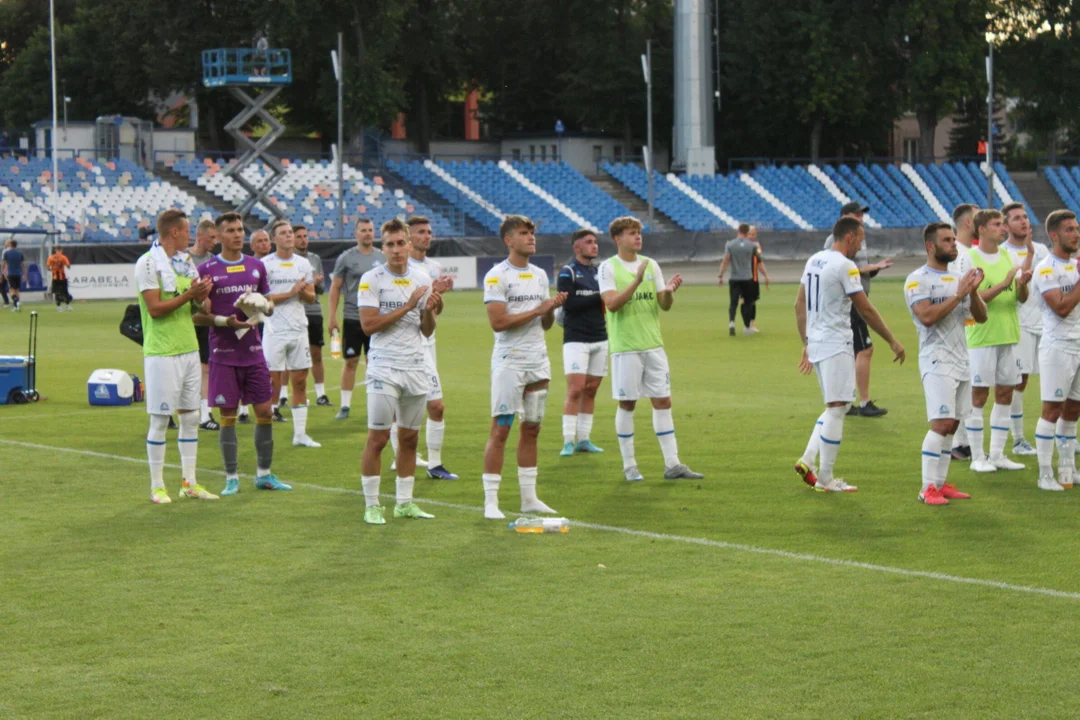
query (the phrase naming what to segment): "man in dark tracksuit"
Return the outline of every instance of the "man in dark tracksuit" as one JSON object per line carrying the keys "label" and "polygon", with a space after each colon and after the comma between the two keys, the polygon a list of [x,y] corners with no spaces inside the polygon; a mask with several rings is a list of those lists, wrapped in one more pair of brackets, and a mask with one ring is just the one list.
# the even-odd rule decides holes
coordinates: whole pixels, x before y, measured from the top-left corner
{"label": "man in dark tracksuit", "polygon": [[571,235],[575,259],[561,269],[557,279],[557,292],[567,292],[567,299],[562,308],[562,323],[564,330],[563,361],[567,384],[567,393],[563,413],[563,434],[564,444],[560,456],[571,456],[576,452],[603,453],[590,439],[596,395],[603,378],[607,373],[608,345],[603,301],[599,291],[598,268],[592,264],[599,252],[596,234],[592,230],[581,229]]}

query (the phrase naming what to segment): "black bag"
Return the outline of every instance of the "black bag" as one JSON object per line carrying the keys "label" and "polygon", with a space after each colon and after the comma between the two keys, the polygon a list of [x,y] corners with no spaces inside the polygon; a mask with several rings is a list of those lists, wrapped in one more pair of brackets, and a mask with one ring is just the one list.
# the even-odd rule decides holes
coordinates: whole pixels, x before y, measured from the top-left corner
{"label": "black bag", "polygon": [[120,324],[120,333],[142,347],[144,341],[140,309],[139,304],[129,304],[126,309],[122,320]]}

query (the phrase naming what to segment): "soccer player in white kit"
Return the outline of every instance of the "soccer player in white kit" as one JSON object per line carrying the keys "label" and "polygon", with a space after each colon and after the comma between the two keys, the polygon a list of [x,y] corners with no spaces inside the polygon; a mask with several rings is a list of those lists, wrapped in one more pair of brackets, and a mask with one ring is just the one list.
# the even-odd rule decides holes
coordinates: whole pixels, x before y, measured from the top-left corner
{"label": "soccer player in white kit", "polygon": [[292,391],[293,446],[318,448],[322,446],[306,434],[307,411],[306,378],[311,365],[310,344],[307,329],[308,322],[305,305],[315,301],[315,291],[312,266],[305,258],[294,253],[294,233],[289,221],[279,220],[271,225],[269,232],[277,248],[276,252],[262,258],[271,292],[268,298],[276,309],[267,321],[273,333],[267,333],[263,345],[264,355],[272,377],[273,397],[277,396],[287,377]]}
{"label": "soccer player in white kit", "polygon": [[[1058,491],[1073,487],[1077,422],[1080,416],[1080,283],[1076,255],[1080,241],[1080,229],[1076,214],[1068,210],[1056,210],[1047,217],[1045,226],[1053,246],[1052,252],[1036,266],[1033,278],[1034,291],[1042,298],[1044,331],[1039,356],[1042,411],[1036,429],[1036,444],[1040,471],[1038,485],[1041,490]],[[1059,474],[1055,482],[1052,465],[1055,438],[1059,448]]]}
{"label": "soccer player in white kit", "polygon": [[431,278],[422,270],[409,262],[410,243],[408,225],[396,218],[383,224],[380,234],[386,263],[363,273],[358,287],[357,302],[363,332],[370,338],[366,378],[368,432],[362,460],[362,484],[366,507],[364,519],[368,524],[383,525],[385,521],[379,499],[381,454],[389,439],[391,428],[396,418],[399,443],[397,455],[396,502],[393,513],[394,518],[430,519],[434,516],[421,510],[413,500],[414,477],[418,434],[431,386],[425,341],[435,330],[436,310],[442,300],[431,287]]}
{"label": "soccer player in white kit", "polygon": [[[855,393],[855,363],[850,314],[853,305],[869,326],[889,344],[895,360],[904,363],[905,349],[893,336],[863,290],[858,268],[852,260],[861,247],[865,233],[863,223],[855,218],[843,217],[833,227],[833,247],[812,255],[805,267],[795,305],[797,325],[803,348],[799,369],[804,374],[816,371],[826,408],[817,420],[804,453],[795,465],[795,470],[807,484],[821,492],[855,492],[857,488],[832,475],[842,438],[844,419]],[[815,474],[814,463],[820,454],[820,471]]]}
{"label": "soccer player in white kit", "polygon": [[528,261],[536,251],[535,224],[525,216],[508,215],[500,226],[500,236],[509,249],[508,259],[492,268],[484,277],[484,300],[490,325],[495,334],[491,366],[491,431],[485,450],[483,480],[485,495],[484,516],[489,519],[504,519],[498,500],[506,443],[516,414],[522,417],[517,453],[518,475],[521,498],[521,513],[555,513],[553,509],[540,501],[536,494],[537,472],[537,443],[544,412],[551,372],[544,335],[553,325],[555,309],[565,303],[566,293],[558,293],[551,298],[547,272]]}
{"label": "soccer player in white kit", "polygon": [[[1010,410],[1013,439],[1013,454],[1018,455],[1036,455],[1036,450],[1026,440],[1023,427],[1024,415],[1023,398],[1030,374],[1039,374],[1038,352],[1043,325],[1042,303],[1030,293],[1026,300],[1017,304],[1020,327],[1020,339],[1014,351],[1021,376],[1021,383],[1014,388]],[[1049,255],[1049,249],[1042,243],[1033,242],[1031,225],[1024,204],[1019,202],[1006,204],[1001,210],[1010,236],[1002,246],[1008,252],[1016,266],[1023,265],[1030,251],[1035,253],[1030,267],[1035,267]]]}
{"label": "soccer player in white kit", "polygon": [[[427,402],[426,443],[429,455],[427,462],[417,457],[417,466],[427,466],[427,474],[430,479],[455,480],[459,478],[443,465],[441,455],[445,430],[443,392],[440,378],[437,369],[435,333],[424,339],[432,385]],[[423,270],[432,279],[432,287],[440,295],[436,314],[441,314],[443,307],[441,294],[453,288],[453,278],[444,275],[441,264],[427,255],[433,236],[430,220],[423,216],[412,216],[407,221],[411,246],[409,263]],[[396,431],[392,426],[390,438],[396,459],[398,445]]]}
{"label": "soccer player in white kit", "polygon": [[957,258],[956,237],[948,223],[931,223],[925,227],[923,235],[927,254],[927,263],[909,275],[904,286],[905,298],[919,336],[919,369],[924,391],[930,427],[922,443],[922,486],[918,499],[928,505],[948,505],[950,499],[969,499],[970,495],[961,492],[946,481],[952,456],[952,438],[961,422],[969,414],[971,385],[965,328],[968,317],[978,324],[987,320],[986,305],[977,291],[983,277],[980,269],[970,269],[961,277],[949,271],[948,265]]}

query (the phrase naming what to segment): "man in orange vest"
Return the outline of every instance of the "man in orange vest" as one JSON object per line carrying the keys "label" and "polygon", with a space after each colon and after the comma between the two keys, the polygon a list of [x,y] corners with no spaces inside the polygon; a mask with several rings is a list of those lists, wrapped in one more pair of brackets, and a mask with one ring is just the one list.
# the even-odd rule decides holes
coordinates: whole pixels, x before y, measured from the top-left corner
{"label": "man in orange vest", "polygon": [[51,292],[56,303],[57,311],[63,311],[62,303],[66,305],[66,311],[72,311],[71,302],[73,298],[69,292],[66,271],[71,265],[70,261],[64,254],[62,246],[55,246],[53,254],[48,257],[47,266],[51,271],[52,275]]}

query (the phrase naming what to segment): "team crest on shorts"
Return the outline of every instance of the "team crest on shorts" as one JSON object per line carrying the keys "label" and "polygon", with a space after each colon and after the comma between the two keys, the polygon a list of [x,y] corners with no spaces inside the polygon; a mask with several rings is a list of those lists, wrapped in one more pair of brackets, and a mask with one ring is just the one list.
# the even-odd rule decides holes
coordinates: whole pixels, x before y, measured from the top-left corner
{"label": "team crest on shorts", "polygon": [[501,404],[499,408],[500,413],[504,413],[508,411],[508,406],[505,404]]}
{"label": "team crest on shorts", "polygon": [[941,414],[945,414],[949,413],[949,409],[946,405],[942,405],[939,409],[939,413]]}
{"label": "team crest on shorts", "polygon": [[379,380],[373,380],[372,383],[372,388],[376,390],[380,390],[383,389],[383,385],[381,381]]}
{"label": "team crest on shorts", "polygon": [[226,401],[226,400],[223,394],[218,394],[215,399],[215,403],[219,405],[224,405]]}
{"label": "team crest on shorts", "polygon": [[1063,397],[1063,390],[1060,388],[1055,390],[1055,397]]}
{"label": "team crest on shorts", "polygon": [[162,402],[159,409],[162,411],[169,411],[169,407],[168,403],[164,402]]}
{"label": "team crest on shorts", "polygon": [[975,375],[974,380],[974,382],[978,383],[982,382],[981,380],[981,376],[979,375]]}

